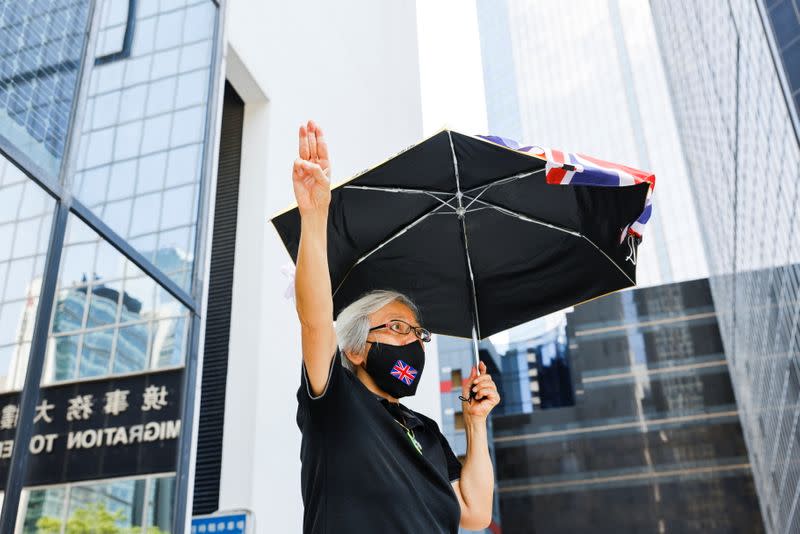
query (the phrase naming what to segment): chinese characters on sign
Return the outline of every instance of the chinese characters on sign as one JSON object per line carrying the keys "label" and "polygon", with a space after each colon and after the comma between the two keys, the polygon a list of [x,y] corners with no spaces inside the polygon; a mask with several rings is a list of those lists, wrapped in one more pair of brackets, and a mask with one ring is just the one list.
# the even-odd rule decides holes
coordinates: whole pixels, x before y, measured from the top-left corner
{"label": "chinese characters on sign", "polygon": [[[162,472],[174,470],[180,429],[180,390],[183,371],[179,369],[104,380],[97,380],[42,388],[33,416],[34,432],[29,445],[30,458],[26,484],[57,483],[100,478]],[[19,392],[0,396],[0,489],[4,484],[13,453],[15,431],[18,424]]]}

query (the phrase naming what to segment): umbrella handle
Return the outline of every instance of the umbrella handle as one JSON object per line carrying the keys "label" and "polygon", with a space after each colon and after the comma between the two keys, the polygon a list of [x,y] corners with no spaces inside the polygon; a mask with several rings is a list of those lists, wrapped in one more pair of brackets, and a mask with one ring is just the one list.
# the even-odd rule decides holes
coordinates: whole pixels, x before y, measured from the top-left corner
{"label": "umbrella handle", "polygon": [[476,392],[474,391],[470,388],[469,391],[469,396],[470,397],[466,398],[462,395],[458,396],[459,400],[464,401],[462,402],[467,402],[471,403],[473,399],[475,399]]}
{"label": "umbrella handle", "polygon": [[464,395],[459,395],[458,397],[461,401],[466,402],[470,402],[470,404],[475,397],[475,392],[471,390],[470,389],[470,394],[469,398],[466,398],[462,396]]}

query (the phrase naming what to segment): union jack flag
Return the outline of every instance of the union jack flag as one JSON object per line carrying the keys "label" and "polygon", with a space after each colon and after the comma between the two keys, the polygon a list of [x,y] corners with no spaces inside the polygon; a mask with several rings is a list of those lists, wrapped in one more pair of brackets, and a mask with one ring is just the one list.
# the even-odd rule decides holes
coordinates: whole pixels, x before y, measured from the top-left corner
{"label": "union jack flag", "polygon": [[637,219],[623,228],[619,240],[621,244],[627,235],[631,235],[641,240],[645,227],[652,213],[652,197],[655,185],[655,174],[579,153],[569,153],[558,150],[533,145],[522,147],[512,139],[491,135],[478,135],[476,136],[521,152],[525,152],[546,160],[546,182],[550,184],[565,184],[621,187],[647,182],[649,186],[643,210]]}
{"label": "union jack flag", "polygon": [[402,381],[407,385],[411,385],[417,375],[417,370],[412,367],[401,360],[397,360],[394,365],[391,371],[390,370],[391,375]]}

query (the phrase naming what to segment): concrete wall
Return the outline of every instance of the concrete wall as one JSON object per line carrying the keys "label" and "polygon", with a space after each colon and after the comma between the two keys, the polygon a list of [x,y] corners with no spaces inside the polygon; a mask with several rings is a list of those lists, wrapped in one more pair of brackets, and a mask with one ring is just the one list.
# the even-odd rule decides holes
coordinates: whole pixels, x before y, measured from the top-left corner
{"label": "concrete wall", "polygon": [[[269,219],[294,201],[290,174],[293,161],[298,155],[298,126],[312,118],[324,128],[331,155],[334,185],[360,170],[373,165],[423,137],[415,7],[413,2],[375,2],[354,0],[334,3],[315,1],[297,3],[257,0],[228,1],[226,26],[227,42],[226,69],[228,78],[245,101],[245,115],[236,252],[220,502],[220,509],[249,508],[254,512],[258,532],[299,532],[302,524],[299,448],[301,435],[295,421],[301,361],[299,327],[293,301],[283,298],[288,281],[279,268],[290,259]],[[436,350],[429,350],[431,372],[423,374],[419,403],[430,398],[430,410],[415,404],[414,408],[439,419]]]}

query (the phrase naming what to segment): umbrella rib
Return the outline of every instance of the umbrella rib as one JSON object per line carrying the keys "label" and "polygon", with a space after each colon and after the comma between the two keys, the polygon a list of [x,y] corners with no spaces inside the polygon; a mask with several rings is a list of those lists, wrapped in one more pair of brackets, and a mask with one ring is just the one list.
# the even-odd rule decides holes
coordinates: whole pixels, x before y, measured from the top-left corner
{"label": "umbrella rib", "polygon": [[[432,190],[428,190],[415,188],[402,188],[389,186],[385,187],[377,186],[347,185],[342,188],[369,190],[372,190],[395,193],[426,194],[454,210],[457,209],[448,203],[454,198],[452,192],[448,192]],[[452,197],[447,200],[443,200],[435,195],[448,195]]]}
{"label": "umbrella rib", "polygon": [[[463,193],[460,188],[459,169],[451,133],[448,129],[448,136],[453,162],[457,191],[455,197],[458,203],[458,207],[456,212],[462,231],[462,237],[467,267],[470,279],[473,306],[472,310],[473,324],[473,349],[476,360],[475,365],[479,369],[477,341],[481,338],[480,331],[480,322],[479,318],[474,276],[468,249],[465,218],[466,210],[462,204]],[[473,398],[472,393],[469,398]]]}
{"label": "umbrella rib", "polygon": [[504,184],[525,177],[540,173],[546,169],[544,168],[534,171],[518,173],[511,176],[499,179],[496,181],[463,191],[465,195],[481,188],[481,190],[467,205],[465,208],[469,208],[476,199],[491,187]]}
{"label": "umbrella rib", "polygon": [[353,269],[360,263],[366,259],[371,255],[390,242],[406,232],[429,216],[437,213],[442,207],[442,205],[438,205],[419,216],[419,218],[397,231],[397,232],[377,245],[367,253],[359,258],[348,270],[343,277],[341,281],[337,286],[332,295],[335,296],[338,291],[346,280]]}
{"label": "umbrella rib", "polygon": [[631,283],[633,286],[635,283],[619,265],[591,240],[582,234],[581,233],[581,237],[589,243],[611,262]]}
{"label": "umbrella rib", "polygon": [[451,198],[447,200],[446,201],[439,198],[434,195],[429,195],[433,198],[445,205],[449,207],[454,211],[450,213],[455,213],[456,208],[454,207],[449,203],[454,197]]}
{"label": "umbrella rib", "polygon": [[491,207],[487,206],[483,206],[481,207],[470,209],[469,209],[464,213],[470,213],[486,209],[492,209]]}
{"label": "umbrella rib", "polygon": [[480,339],[480,328],[477,304],[477,297],[476,293],[474,275],[469,254],[467,239],[466,227],[464,218],[460,218],[463,236],[463,242],[465,253],[472,291],[474,312],[475,314],[475,321],[474,328],[477,335],[477,339]]}
{"label": "umbrella rib", "polygon": [[519,218],[523,220],[544,226],[579,237],[583,237],[583,235],[578,231],[543,221],[515,211],[507,208],[503,206],[479,199],[476,197],[472,197],[465,195],[468,198],[479,203],[496,210],[507,215]]}
{"label": "umbrella rib", "polygon": [[387,192],[417,193],[450,195],[454,195],[452,192],[415,188],[411,188],[387,186],[378,186],[356,185],[345,185],[341,188],[356,189],[375,190]]}
{"label": "umbrella rib", "polygon": [[[541,225],[582,238],[590,244],[604,256],[635,286],[635,283],[620,266],[590,239],[580,232],[532,218],[528,216],[509,209],[502,206],[475,198],[474,200],[509,216],[515,217],[526,221]],[[466,195],[469,198],[473,198]]]}

